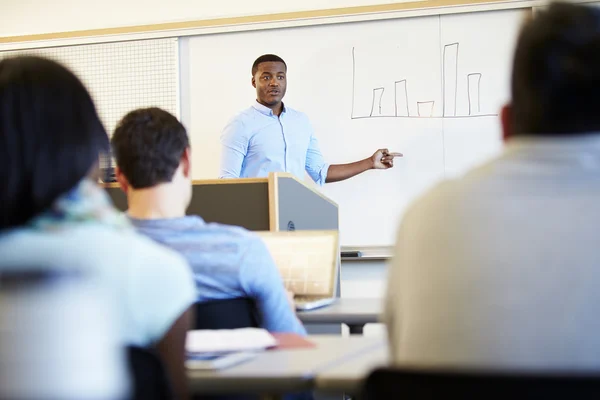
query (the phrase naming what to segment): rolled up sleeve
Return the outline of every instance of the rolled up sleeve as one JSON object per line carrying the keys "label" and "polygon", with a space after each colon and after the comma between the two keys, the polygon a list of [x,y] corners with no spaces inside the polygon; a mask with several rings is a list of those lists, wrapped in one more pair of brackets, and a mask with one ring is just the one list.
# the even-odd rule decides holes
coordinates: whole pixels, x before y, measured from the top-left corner
{"label": "rolled up sleeve", "polygon": [[319,148],[318,141],[312,132],[311,133],[310,141],[306,157],[305,169],[314,182],[321,186],[325,184],[329,167],[329,164],[325,162],[325,160]]}

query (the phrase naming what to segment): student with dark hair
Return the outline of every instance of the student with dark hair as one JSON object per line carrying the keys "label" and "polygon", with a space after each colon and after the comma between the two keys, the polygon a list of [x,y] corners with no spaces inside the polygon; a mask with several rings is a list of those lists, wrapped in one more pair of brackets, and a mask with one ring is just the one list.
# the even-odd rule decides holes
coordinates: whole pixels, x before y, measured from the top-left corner
{"label": "student with dark hair", "polygon": [[181,253],[192,267],[196,281],[198,301],[216,300],[249,297],[255,300],[263,327],[273,332],[291,332],[302,334],[306,332],[291,306],[281,276],[266,246],[258,236],[240,227],[205,222],[198,216],[185,216],[192,195],[191,166],[191,149],[185,128],[173,115],[159,108],[136,109],[127,114],[119,123],[112,138],[112,145],[117,164],[116,175],[122,189],[127,194],[128,204],[127,216],[141,233]]}
{"label": "student with dark hair", "polygon": [[346,164],[327,164],[320,151],[317,139],[306,115],[284,104],[282,100],[286,93],[287,81],[287,65],[278,55],[266,54],[256,59],[252,66],[252,86],[256,88],[256,100],[253,105],[234,117],[224,129],[221,136],[222,152],[220,178],[266,177],[271,172],[289,172],[302,180],[306,172],[317,185],[344,180],[371,169],[387,169],[393,167],[393,158],[403,155],[399,153],[393,153],[386,149],[379,149],[371,156],[362,160]]}
{"label": "student with dark hair", "polygon": [[54,61],[36,57],[17,57],[0,60],[0,180],[4,186],[0,193],[0,271],[10,269],[57,269],[80,270],[93,278],[97,285],[108,290],[118,317],[119,336],[123,345],[154,347],[161,357],[178,398],[188,398],[184,362],[184,343],[191,319],[190,308],[196,297],[190,268],[181,256],[137,234],[124,217],[114,209],[106,193],[91,176],[97,176],[99,155],[109,149],[108,137],[99,119],[93,102],[85,87],[73,73]]}
{"label": "student with dark hair", "polygon": [[395,364],[419,367],[445,368],[580,371],[585,370],[597,372],[600,367],[600,338],[597,333],[600,304],[600,249],[598,245],[600,234],[600,63],[600,9],[583,5],[554,3],[533,16],[523,27],[517,42],[512,71],[512,100],[500,113],[504,135],[508,142],[504,154],[456,180],[442,183],[413,204],[404,216],[398,233],[395,258],[390,268],[384,320],[388,328],[392,359]]}

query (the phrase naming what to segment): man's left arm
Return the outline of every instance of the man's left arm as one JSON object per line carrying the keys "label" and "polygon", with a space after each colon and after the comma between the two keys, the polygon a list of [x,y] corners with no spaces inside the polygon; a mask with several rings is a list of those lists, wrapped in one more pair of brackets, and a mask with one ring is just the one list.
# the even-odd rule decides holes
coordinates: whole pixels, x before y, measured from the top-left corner
{"label": "man's left arm", "polygon": [[378,149],[371,157],[355,162],[344,164],[338,164],[330,165],[327,175],[326,182],[327,183],[335,182],[345,180],[371,169],[388,169],[393,167],[393,161],[394,157],[402,157],[401,153],[390,152],[389,150],[384,148],[385,149]]}
{"label": "man's left arm", "polygon": [[358,161],[345,164],[336,164],[330,165],[326,163],[322,154],[319,148],[318,141],[309,122],[307,122],[308,129],[310,129],[310,140],[306,156],[305,169],[314,182],[320,185],[345,180],[371,169],[387,169],[393,167],[393,161],[394,157],[401,157],[402,153],[395,153],[391,152],[387,149],[378,149],[371,157]]}

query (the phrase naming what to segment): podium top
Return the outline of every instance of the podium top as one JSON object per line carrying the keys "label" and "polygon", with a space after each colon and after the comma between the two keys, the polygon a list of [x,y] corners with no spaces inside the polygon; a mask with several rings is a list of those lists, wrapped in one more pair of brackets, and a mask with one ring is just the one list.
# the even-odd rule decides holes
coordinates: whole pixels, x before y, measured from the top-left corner
{"label": "podium top", "polygon": [[[277,191],[277,182],[281,179],[290,179],[295,181],[304,187],[336,207],[339,205],[334,201],[326,196],[311,185],[299,179],[294,174],[283,172],[271,172],[268,177],[258,178],[233,178],[213,179],[193,180],[192,185],[207,185],[230,184],[255,184],[260,183],[267,184],[271,190]],[[102,184],[106,188],[119,188],[119,184],[115,182]]]}
{"label": "podium top", "polygon": [[290,179],[295,181],[336,207],[339,205],[334,201],[326,196],[311,185],[307,183],[290,173],[284,172],[270,172],[268,177],[258,178],[229,178],[215,179],[193,180],[193,185],[231,184],[242,184],[263,183],[267,183],[272,188],[276,189],[278,179]]}

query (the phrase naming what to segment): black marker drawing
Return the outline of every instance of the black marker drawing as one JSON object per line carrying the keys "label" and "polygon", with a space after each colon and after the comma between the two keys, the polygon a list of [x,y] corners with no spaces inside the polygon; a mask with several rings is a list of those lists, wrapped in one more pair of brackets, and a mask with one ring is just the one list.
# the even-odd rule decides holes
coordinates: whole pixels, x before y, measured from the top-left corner
{"label": "black marker drawing", "polygon": [[[395,116],[401,116],[406,117],[410,116],[409,107],[408,95],[407,88],[407,83],[406,79],[394,82],[394,89],[395,111]],[[400,89],[400,96],[401,94],[400,100],[398,97],[399,87]],[[401,96],[402,92],[404,92],[404,96]]]}
{"label": "black marker drawing", "polygon": [[373,116],[373,114],[375,110],[375,106],[376,102],[378,104],[377,109],[378,110],[377,115],[381,115],[382,109],[381,103],[382,101],[383,94],[385,89],[382,87],[378,88],[373,89],[373,97],[371,111],[370,116]]}
{"label": "black marker drawing", "polygon": [[458,90],[458,82],[459,52],[460,42],[444,44],[441,50],[441,90],[442,94],[441,107],[441,115],[433,115],[434,101],[416,102],[418,115],[410,115],[410,105],[408,93],[408,79],[394,80],[394,109],[393,114],[390,113],[391,109],[384,114],[383,109],[385,87],[376,87],[372,89],[372,96],[371,109],[369,115],[355,115],[356,79],[356,73],[357,69],[355,47],[352,48],[352,102],[351,119],[379,118],[472,118],[496,116],[499,114],[481,114],[481,83],[483,76],[481,72],[468,73],[467,78],[467,89],[468,115],[460,115],[456,112],[459,101]]}
{"label": "black marker drawing", "polygon": [[472,115],[473,110],[474,111],[479,113],[481,111],[480,96],[480,85],[482,74],[480,73],[472,73],[467,75],[467,88],[469,107],[469,115]]}
{"label": "black marker drawing", "polygon": [[422,117],[424,116],[428,117],[432,117],[434,108],[435,101],[427,101],[423,102],[417,102],[418,117]]}
{"label": "black marker drawing", "polygon": [[452,43],[450,44],[444,45],[443,54],[443,65],[442,88],[443,97],[442,110],[442,116],[456,116],[457,95],[458,83],[458,65],[459,43]]}
{"label": "black marker drawing", "polygon": [[354,117],[354,111],[355,91],[355,83],[356,79],[355,74],[356,69],[355,60],[355,49],[353,46],[352,51],[352,62],[353,64],[352,69],[353,73],[352,92],[352,102],[351,119],[355,118]]}

